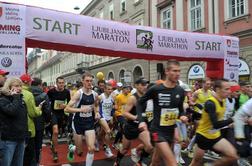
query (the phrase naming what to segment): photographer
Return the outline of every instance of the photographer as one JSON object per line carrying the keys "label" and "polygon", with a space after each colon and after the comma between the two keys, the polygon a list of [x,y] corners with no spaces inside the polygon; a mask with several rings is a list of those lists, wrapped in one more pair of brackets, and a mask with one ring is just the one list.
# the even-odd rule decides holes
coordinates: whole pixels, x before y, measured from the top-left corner
{"label": "photographer", "polygon": [[21,89],[22,84],[21,80],[17,78],[8,78],[3,86],[0,91],[0,119],[2,126],[2,133],[1,137],[3,148],[1,152],[3,157],[0,165],[5,166],[15,165],[16,166],[23,166],[23,160],[25,145],[25,139],[27,136],[28,129],[27,126],[28,121],[27,118],[27,112],[25,104],[22,98],[22,93],[21,95],[22,87]]}

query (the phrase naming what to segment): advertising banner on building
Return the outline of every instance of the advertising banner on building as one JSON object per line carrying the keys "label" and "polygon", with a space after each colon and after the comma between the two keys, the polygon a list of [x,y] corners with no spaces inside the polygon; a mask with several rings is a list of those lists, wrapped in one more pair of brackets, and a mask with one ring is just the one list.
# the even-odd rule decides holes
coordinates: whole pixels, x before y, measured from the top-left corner
{"label": "advertising banner on building", "polygon": [[10,4],[8,4],[0,3],[0,69],[3,69],[9,72],[10,72],[10,76],[19,76],[24,73],[25,73],[25,30],[26,32],[25,25],[25,17],[26,19],[25,12],[25,6]]}
{"label": "advertising banner on building", "polygon": [[239,77],[239,40],[235,37],[227,37],[225,41],[226,42],[224,56],[224,78],[233,81],[231,80],[238,81]]}

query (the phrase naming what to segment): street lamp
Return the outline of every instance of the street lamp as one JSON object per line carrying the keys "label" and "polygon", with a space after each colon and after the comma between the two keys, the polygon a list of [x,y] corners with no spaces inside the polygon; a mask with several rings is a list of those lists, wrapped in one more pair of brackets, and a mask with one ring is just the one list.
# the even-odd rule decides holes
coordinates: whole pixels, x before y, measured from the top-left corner
{"label": "street lamp", "polygon": [[74,10],[80,10],[80,9],[77,5],[76,7],[75,5]]}

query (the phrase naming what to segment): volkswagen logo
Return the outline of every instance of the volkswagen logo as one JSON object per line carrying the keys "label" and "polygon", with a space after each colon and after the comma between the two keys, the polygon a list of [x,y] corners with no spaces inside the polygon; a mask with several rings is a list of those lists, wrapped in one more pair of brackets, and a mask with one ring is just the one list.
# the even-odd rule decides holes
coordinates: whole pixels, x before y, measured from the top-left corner
{"label": "volkswagen logo", "polygon": [[196,65],[193,69],[194,73],[198,73],[200,70],[201,69],[197,66]]}
{"label": "volkswagen logo", "polygon": [[12,60],[8,57],[4,57],[1,61],[2,66],[5,67],[10,67],[12,64]]}

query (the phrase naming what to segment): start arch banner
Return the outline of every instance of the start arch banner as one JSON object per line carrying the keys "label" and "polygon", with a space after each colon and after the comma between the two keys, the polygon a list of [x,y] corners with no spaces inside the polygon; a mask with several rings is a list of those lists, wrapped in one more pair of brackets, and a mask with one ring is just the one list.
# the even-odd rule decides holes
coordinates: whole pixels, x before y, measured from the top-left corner
{"label": "start arch banner", "polygon": [[141,26],[134,26],[124,23],[114,21],[104,20],[86,16],[52,10],[36,7],[13,4],[0,3],[0,13],[4,19],[0,18],[0,31],[8,29],[7,15],[8,9],[14,7],[22,13],[17,19],[15,25],[20,25],[21,30],[26,33],[19,39],[25,40],[22,46],[31,47],[38,47],[46,49],[51,49],[63,51],[80,52],[89,54],[89,53],[107,56],[115,56],[138,59],[161,60],[166,60],[171,58],[175,58],[181,60],[223,61],[224,69],[227,73],[223,74],[226,78],[233,79],[238,78],[239,39],[235,37],[198,33],[185,32]]}

